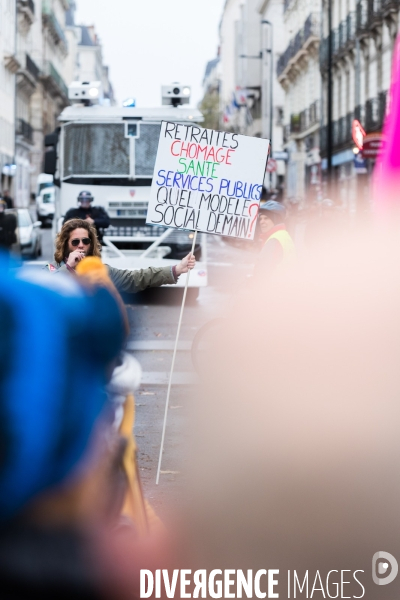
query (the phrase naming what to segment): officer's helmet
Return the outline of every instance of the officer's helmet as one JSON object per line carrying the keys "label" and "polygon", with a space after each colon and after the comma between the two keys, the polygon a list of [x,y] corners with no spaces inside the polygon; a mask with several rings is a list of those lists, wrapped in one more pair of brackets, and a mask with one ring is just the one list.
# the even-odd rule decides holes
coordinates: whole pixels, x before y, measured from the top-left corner
{"label": "officer's helmet", "polygon": [[81,191],[78,196],[77,200],[81,203],[86,203],[91,202],[95,199],[89,191]]}

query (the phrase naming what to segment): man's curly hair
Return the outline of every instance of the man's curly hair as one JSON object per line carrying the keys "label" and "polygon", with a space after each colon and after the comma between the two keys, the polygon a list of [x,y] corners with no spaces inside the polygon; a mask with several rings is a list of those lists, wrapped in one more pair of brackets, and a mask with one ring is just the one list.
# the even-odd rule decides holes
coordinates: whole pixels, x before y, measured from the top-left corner
{"label": "man's curly hair", "polygon": [[97,235],[96,228],[87,221],[80,219],[69,219],[63,226],[56,238],[56,247],[54,256],[56,263],[60,264],[69,255],[68,242],[71,232],[79,228],[86,230],[91,241],[90,248],[88,252],[88,256],[94,256],[101,257],[101,245],[98,240]]}

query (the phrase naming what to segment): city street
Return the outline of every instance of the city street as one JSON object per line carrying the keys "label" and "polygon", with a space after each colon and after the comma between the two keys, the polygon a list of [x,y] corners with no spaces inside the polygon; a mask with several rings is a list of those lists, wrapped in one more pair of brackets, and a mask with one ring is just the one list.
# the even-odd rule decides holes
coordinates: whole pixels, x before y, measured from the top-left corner
{"label": "city street", "polygon": [[[185,436],[185,424],[186,410],[195,397],[191,392],[190,387],[195,379],[190,354],[191,343],[198,329],[209,320],[223,314],[225,308],[229,307],[231,296],[251,272],[254,256],[251,251],[237,248],[220,237],[208,235],[206,252],[209,286],[201,289],[197,302],[186,305],[182,326],[169,410],[160,483],[156,485],[156,478],[168,381],[180,309],[179,299],[167,288],[143,293],[134,297],[135,303],[127,304],[131,331],[127,348],[140,363],[143,371],[141,386],[135,395],[136,405],[135,433],[139,451],[139,466],[145,495],[161,518],[167,515],[170,507],[179,505],[180,487],[180,467],[183,457],[181,450]],[[52,249],[51,228],[44,228],[42,232],[43,255],[40,260],[52,260]],[[234,281],[230,280],[234,273]]]}
{"label": "city street", "polygon": [[390,600],[400,597],[400,543],[396,535],[400,492],[397,482],[400,406],[399,236],[400,134],[400,0],[227,0],[130,2],[123,0],[0,0],[0,585],[0,600],[56,599],[127,600],[134,598],[360,598]]}

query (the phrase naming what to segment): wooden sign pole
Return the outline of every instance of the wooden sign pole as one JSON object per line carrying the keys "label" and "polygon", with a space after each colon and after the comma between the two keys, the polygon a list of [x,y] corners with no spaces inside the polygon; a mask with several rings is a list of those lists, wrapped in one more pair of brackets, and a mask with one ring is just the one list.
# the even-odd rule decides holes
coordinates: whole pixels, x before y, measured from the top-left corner
{"label": "wooden sign pole", "polygon": [[[182,320],[186,298],[190,274],[190,269],[187,274],[181,308],[177,331],[174,349],[169,380],[166,402],[162,435],[157,474],[156,483],[158,486],[161,468],[162,458],[164,443],[168,410],[169,406],[169,402],[176,356]],[[197,236],[197,230],[194,231],[194,236],[192,245],[191,254],[194,254],[195,245]]]}

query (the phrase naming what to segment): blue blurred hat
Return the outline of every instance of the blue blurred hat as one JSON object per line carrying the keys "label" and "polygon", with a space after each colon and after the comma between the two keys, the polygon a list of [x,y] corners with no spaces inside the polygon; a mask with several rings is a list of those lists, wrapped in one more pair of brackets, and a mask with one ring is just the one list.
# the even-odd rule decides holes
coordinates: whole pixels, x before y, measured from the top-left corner
{"label": "blue blurred hat", "polygon": [[107,369],[122,347],[124,336],[122,317],[116,302],[109,292],[103,288],[86,293],[73,278],[43,272],[29,277],[8,269],[4,255],[0,255],[0,519],[6,518],[18,511],[33,495],[62,481],[71,471],[84,454],[94,425],[106,402],[104,387],[107,379]]}
{"label": "blue blurred hat", "polygon": [[270,200],[265,203],[261,205],[260,206],[259,210],[262,211],[268,211],[279,215],[283,218],[285,218],[286,214],[286,210],[284,206],[280,203],[276,201],[272,200]]}

